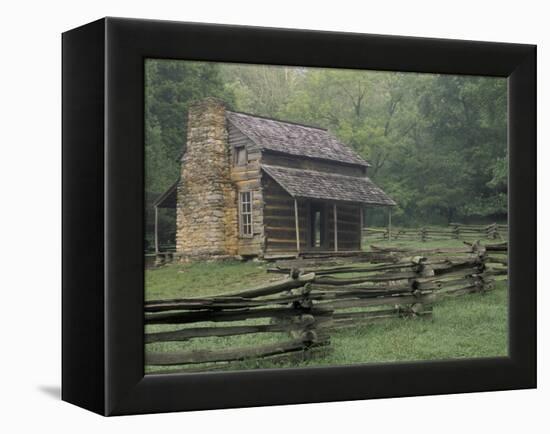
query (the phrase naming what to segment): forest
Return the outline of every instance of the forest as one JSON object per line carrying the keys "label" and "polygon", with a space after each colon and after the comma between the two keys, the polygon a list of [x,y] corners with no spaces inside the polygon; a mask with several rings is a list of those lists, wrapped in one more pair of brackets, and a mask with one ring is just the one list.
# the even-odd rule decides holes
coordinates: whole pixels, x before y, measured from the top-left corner
{"label": "forest", "polygon": [[[352,147],[371,164],[368,175],[398,203],[392,218],[396,225],[411,226],[457,222],[467,223],[502,222],[507,219],[507,84],[505,78],[274,66],[147,59],[145,69],[145,153],[146,199],[148,204],[179,177],[180,158],[185,149],[187,107],[192,102],[211,95],[220,98],[233,110],[318,126],[326,128],[344,143]],[[384,215],[375,212],[367,214],[373,224],[381,224]],[[161,223],[168,226],[166,215]]]}

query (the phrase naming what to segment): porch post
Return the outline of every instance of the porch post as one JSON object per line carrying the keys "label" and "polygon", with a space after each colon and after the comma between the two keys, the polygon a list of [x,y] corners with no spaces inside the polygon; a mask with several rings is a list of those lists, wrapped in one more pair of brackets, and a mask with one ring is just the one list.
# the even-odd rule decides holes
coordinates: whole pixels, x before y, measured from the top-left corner
{"label": "porch post", "polygon": [[295,221],[296,242],[297,251],[299,254],[300,250],[300,245],[299,226],[299,220],[298,209],[297,200],[295,197],[294,201]]}
{"label": "porch post", "polygon": [[391,241],[392,232],[391,219],[391,207],[388,207],[388,240]]}
{"label": "porch post", "polygon": [[364,216],[363,205],[361,205],[359,206],[360,212],[360,216],[359,235],[359,250],[362,250],[363,235],[364,221]]}
{"label": "porch post", "polygon": [[338,241],[337,222],[337,206],[335,202],[333,205],[334,226],[334,251],[337,252],[338,250]]}
{"label": "porch post", "polygon": [[158,233],[158,206],[155,205],[154,209],[155,213],[154,226],[154,235],[155,249],[155,253],[158,254],[159,252]]}

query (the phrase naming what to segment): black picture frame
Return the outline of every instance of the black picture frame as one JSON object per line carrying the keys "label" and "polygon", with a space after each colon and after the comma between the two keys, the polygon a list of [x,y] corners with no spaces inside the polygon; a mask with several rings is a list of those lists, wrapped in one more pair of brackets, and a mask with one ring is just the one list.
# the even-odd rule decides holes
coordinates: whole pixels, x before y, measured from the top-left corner
{"label": "black picture frame", "polygon": [[[62,34],[63,65],[63,180],[62,399],[104,415],[114,415],[422,395],[536,388],[536,46],[528,45],[263,28],[114,18],[105,18]],[[143,290],[144,172],[144,58],[163,58],[228,62],[500,76],[509,80],[509,357],[290,369],[279,369],[144,376]]]}

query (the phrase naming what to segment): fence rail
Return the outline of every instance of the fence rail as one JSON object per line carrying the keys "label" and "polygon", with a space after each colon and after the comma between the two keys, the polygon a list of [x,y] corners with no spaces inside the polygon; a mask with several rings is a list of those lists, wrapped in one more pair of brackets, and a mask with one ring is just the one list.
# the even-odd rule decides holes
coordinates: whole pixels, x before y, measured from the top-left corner
{"label": "fence rail", "polygon": [[[145,324],[150,325],[171,325],[170,329],[145,333],[145,344],[168,342],[184,342],[197,339],[271,333],[287,334],[288,338],[278,342],[262,345],[216,350],[193,350],[177,352],[146,351],[146,364],[153,366],[179,366],[183,370],[218,369],[232,362],[253,359],[286,360],[290,357],[301,359],[308,358],[320,350],[330,350],[330,330],[393,318],[431,317],[434,303],[444,297],[491,290],[495,278],[507,274],[507,243],[481,245],[477,242],[462,247],[442,249],[412,249],[373,246],[378,262],[373,263],[370,256],[303,259],[275,262],[269,272],[284,274],[283,278],[262,286],[214,297],[148,301],[145,306]],[[246,321],[269,320],[269,323],[251,324]],[[181,324],[188,327],[173,329]]]}
{"label": "fence rail", "polygon": [[466,225],[458,223],[452,223],[447,227],[398,228],[394,228],[390,230],[389,228],[363,228],[363,236],[367,241],[396,240],[405,240],[403,241],[416,240],[422,241],[451,239],[464,240],[491,239],[494,240],[506,240],[508,235],[508,225],[494,223],[487,225]]}

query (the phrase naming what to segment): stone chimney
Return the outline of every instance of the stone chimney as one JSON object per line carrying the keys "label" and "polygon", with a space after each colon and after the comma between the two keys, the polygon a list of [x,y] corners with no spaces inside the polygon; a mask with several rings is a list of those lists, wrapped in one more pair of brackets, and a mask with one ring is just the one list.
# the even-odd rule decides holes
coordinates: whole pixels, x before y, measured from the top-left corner
{"label": "stone chimney", "polygon": [[237,216],[236,193],[230,178],[230,156],[224,103],[214,98],[207,98],[189,106],[187,133],[187,147],[182,159],[180,182],[177,195],[177,232],[176,236],[177,252],[186,257],[206,257],[232,255],[237,254]]}

